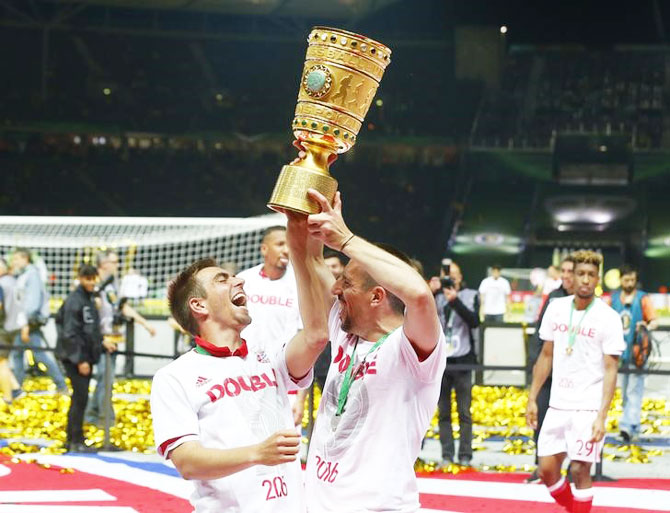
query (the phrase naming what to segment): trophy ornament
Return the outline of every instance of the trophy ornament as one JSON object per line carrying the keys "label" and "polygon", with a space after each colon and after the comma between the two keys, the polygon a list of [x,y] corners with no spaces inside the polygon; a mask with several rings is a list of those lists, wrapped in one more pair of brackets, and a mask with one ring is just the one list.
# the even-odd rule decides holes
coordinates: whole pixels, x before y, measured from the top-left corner
{"label": "trophy ornament", "polygon": [[308,48],[299,87],[298,100],[292,125],[294,135],[306,157],[283,167],[268,204],[273,209],[287,209],[308,214],[320,212],[319,205],[308,197],[307,190],[314,187],[332,203],[337,187],[337,181],[329,174],[329,164],[335,155],[346,152],[355,144],[359,132],[386,68],[390,62],[391,51],[384,45],[366,37],[343,30],[324,27],[314,27],[308,36]]}

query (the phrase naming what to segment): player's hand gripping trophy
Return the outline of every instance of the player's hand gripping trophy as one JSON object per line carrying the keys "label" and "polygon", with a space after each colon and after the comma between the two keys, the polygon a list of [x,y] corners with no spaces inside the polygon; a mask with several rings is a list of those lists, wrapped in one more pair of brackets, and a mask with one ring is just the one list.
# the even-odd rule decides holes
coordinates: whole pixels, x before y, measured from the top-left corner
{"label": "player's hand gripping trophy", "polygon": [[337,187],[337,182],[329,173],[328,167],[335,155],[346,152],[354,145],[365,116],[374,97],[386,67],[390,62],[391,51],[386,46],[360,35],[337,29],[315,26],[308,37],[308,46],[293,123],[294,134],[305,155],[303,159],[283,167],[268,204],[270,208],[278,210],[287,209],[308,214],[320,212],[319,205],[307,196],[308,188],[316,189],[332,203]]}

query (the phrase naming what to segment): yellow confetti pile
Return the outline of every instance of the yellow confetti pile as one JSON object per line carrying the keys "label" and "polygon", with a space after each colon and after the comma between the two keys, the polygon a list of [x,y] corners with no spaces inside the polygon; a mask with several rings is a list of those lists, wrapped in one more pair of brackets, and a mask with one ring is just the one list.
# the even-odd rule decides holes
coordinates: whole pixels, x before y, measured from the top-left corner
{"label": "yellow confetti pile", "polygon": [[[55,387],[49,378],[34,378],[26,381],[24,388],[29,393],[9,406],[0,408],[0,437],[10,441],[0,452],[10,456],[35,453],[58,454],[64,451],[65,433],[70,397],[55,394]],[[474,386],[472,392],[472,416],[474,425],[473,449],[477,451],[485,450],[488,438],[504,439],[503,451],[509,455],[534,454],[533,431],[525,425],[525,411],[527,403],[527,390],[516,387],[488,386]],[[120,449],[142,453],[155,452],[149,399],[151,381],[133,379],[115,381],[113,403],[116,420],[110,431],[110,442]],[[670,435],[670,401],[655,399],[644,399],[642,415],[643,435],[655,434]],[[624,461],[630,463],[648,463],[652,457],[663,455],[661,450],[646,450],[636,445],[622,445],[606,444],[604,458],[610,461]],[[435,462],[417,460],[415,468],[419,472],[427,473],[438,472],[456,474],[474,469],[455,464],[441,466]],[[622,411],[620,391],[618,389],[608,417],[607,430],[616,433]],[[533,471],[534,465],[481,465],[477,470],[503,472]],[[100,448],[104,441],[104,430],[92,425],[85,425],[85,434],[89,444]],[[439,438],[437,411],[425,436],[435,439]],[[459,437],[456,403],[453,399],[452,420],[455,438]],[[313,415],[317,412],[321,394],[317,386],[315,393]],[[309,413],[307,400],[302,426],[308,426]]]}

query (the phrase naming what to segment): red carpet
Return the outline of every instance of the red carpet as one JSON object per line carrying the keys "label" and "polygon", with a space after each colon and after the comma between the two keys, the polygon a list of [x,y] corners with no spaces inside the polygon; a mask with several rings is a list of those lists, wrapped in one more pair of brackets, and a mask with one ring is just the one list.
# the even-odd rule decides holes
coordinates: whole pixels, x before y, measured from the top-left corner
{"label": "red carpet", "polygon": [[[0,454],[0,504],[4,504],[4,511],[13,504],[20,513],[29,512],[30,505],[75,507],[85,507],[85,513],[103,513],[107,507],[128,507],[139,513],[189,513],[193,510],[187,500],[134,483],[149,480],[155,485],[156,473],[145,473],[142,479],[129,478],[132,483],[75,470],[74,473],[61,473],[57,467],[46,468],[34,463],[14,463]],[[472,471],[456,475],[444,474],[418,475],[423,513],[444,511],[462,513],[564,513],[561,508],[552,503],[544,486],[522,484],[526,474],[483,473]],[[593,513],[646,513],[670,510],[670,480],[658,479],[625,479],[610,483],[597,483],[596,496],[601,502],[593,507]],[[37,493],[47,494],[41,501],[36,499]],[[176,483],[183,483],[180,478],[174,477]]]}
{"label": "red carpet", "polygon": [[61,473],[55,466],[47,469],[33,463],[13,463],[4,456],[0,455],[0,463],[12,471],[8,475],[0,476],[0,493],[10,491],[45,490],[51,491],[66,490],[102,490],[117,500],[76,502],[64,501],[33,502],[29,500],[19,502],[23,505],[32,504],[49,505],[88,506],[104,513],[104,507],[131,507],[139,513],[184,513],[191,512],[192,508],[188,501],[149,488],[111,479],[76,471],[72,473]]}

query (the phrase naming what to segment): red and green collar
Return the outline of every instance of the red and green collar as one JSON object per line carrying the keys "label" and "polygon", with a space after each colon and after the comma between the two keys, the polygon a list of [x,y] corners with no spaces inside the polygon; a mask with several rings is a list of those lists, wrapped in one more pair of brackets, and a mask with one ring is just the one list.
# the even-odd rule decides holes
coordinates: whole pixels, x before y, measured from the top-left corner
{"label": "red and green collar", "polygon": [[234,356],[244,358],[247,356],[248,352],[246,341],[242,338],[242,343],[240,347],[231,352],[230,347],[219,347],[214,345],[198,336],[194,338],[196,345],[195,351],[201,354],[204,354],[216,357],[227,357]]}

